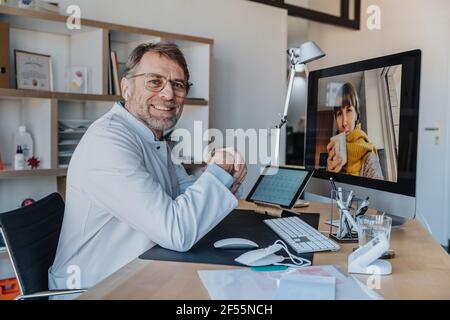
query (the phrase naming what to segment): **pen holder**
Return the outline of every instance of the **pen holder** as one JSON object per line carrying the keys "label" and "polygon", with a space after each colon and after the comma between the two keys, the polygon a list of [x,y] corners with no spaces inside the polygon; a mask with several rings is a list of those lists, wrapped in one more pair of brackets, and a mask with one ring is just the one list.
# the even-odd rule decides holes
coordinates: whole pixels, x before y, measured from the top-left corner
{"label": "pen holder", "polygon": [[[329,222],[330,227],[329,232],[329,236],[336,241],[342,243],[358,243],[358,233],[347,220],[345,216],[339,208],[337,204],[337,199],[341,198],[346,205],[349,196],[354,193],[347,189],[341,189],[338,191],[332,190],[330,199],[331,199]],[[347,207],[348,211],[356,222],[356,211],[363,201],[364,200],[354,196],[349,200]]]}

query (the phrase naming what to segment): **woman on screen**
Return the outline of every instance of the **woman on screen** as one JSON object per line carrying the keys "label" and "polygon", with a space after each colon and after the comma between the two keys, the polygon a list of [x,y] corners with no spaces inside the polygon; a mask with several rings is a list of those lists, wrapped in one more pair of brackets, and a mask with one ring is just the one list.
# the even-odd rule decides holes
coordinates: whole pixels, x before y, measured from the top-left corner
{"label": "woman on screen", "polygon": [[[343,173],[351,175],[384,180],[376,147],[369,141],[368,136],[361,128],[359,109],[359,99],[356,91],[351,83],[345,83],[342,87],[337,97],[336,106],[334,109],[334,116],[338,131],[336,136],[331,138],[330,142],[327,146],[328,155],[327,164],[327,171],[337,173]],[[345,146],[337,146],[341,140]]]}

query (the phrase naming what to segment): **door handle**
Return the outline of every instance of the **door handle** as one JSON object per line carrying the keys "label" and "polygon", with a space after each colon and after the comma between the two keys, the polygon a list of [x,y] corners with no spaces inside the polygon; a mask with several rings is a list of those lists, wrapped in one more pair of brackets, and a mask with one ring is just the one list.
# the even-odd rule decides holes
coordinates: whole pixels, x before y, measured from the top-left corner
{"label": "door handle", "polygon": [[434,127],[429,127],[425,128],[425,131],[430,132],[435,132],[435,144],[438,145],[440,144],[441,132],[441,128],[440,123],[436,123],[436,126]]}

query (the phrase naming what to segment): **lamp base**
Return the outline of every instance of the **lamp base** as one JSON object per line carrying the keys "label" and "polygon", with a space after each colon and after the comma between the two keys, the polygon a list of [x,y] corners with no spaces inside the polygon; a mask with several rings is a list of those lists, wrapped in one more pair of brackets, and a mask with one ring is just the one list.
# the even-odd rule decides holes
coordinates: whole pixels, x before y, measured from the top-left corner
{"label": "lamp base", "polygon": [[294,208],[299,208],[308,207],[310,204],[310,202],[303,200],[297,200],[297,201],[294,206]]}
{"label": "lamp base", "polygon": [[361,267],[358,265],[354,264],[350,264],[348,268],[348,273],[362,274],[373,275],[377,275],[384,276],[392,274],[392,266],[390,262],[385,260],[378,259],[368,266],[366,267]]}

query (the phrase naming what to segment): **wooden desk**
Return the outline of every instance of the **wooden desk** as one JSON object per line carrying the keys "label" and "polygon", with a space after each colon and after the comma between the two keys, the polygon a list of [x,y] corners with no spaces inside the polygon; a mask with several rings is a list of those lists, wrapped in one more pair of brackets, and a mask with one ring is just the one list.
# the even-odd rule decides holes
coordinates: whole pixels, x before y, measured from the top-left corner
{"label": "wooden desk", "polygon": [[[381,288],[378,292],[386,299],[450,299],[450,257],[445,251],[417,221],[410,221],[401,230],[393,230],[391,236],[391,247],[396,253],[396,258],[391,260],[393,267],[393,274],[382,278]],[[79,299],[190,299],[195,300],[210,299],[198,276],[197,270],[216,269],[230,269],[236,267],[172,262],[150,261],[136,259],[79,297]],[[344,244],[340,251],[332,253],[316,253],[314,257],[314,265],[341,265],[346,271],[348,256],[355,244]],[[319,230],[328,230],[324,222],[328,218],[329,206],[322,204],[313,204],[309,207],[301,209],[302,212],[322,212]],[[241,200],[239,209],[253,209],[254,205]],[[361,281],[365,282],[368,276],[357,276]]]}

